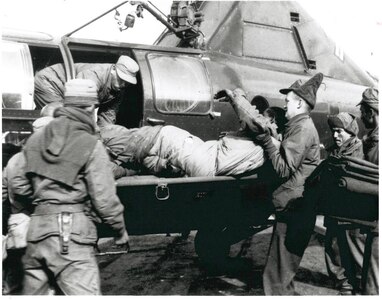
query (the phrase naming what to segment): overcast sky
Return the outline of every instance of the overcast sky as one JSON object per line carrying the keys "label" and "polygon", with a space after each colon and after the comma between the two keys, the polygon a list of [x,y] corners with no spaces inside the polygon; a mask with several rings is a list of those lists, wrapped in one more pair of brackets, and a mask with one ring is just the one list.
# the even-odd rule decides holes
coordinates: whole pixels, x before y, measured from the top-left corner
{"label": "overcast sky", "polygon": [[[382,0],[304,0],[299,2],[311,16],[317,20],[330,37],[338,43],[350,57],[362,67],[381,78],[382,59],[381,55],[382,19]],[[16,0],[1,0],[2,26],[47,32],[56,35],[62,35],[71,31],[96,16],[122,2],[122,0]],[[104,35],[111,40],[118,40],[132,42],[139,42],[152,43],[163,29],[147,11],[143,20],[137,20],[134,30],[138,35],[129,30],[119,32],[112,13],[104,18],[103,22],[94,25],[90,31],[81,30],[81,35],[90,35],[94,38],[103,39]],[[165,0],[151,0],[157,6],[167,15],[170,11],[171,1]],[[121,14],[134,10],[132,6],[126,5],[121,10]],[[110,33],[102,30],[110,25],[116,29]],[[147,23],[152,24],[147,31]]]}

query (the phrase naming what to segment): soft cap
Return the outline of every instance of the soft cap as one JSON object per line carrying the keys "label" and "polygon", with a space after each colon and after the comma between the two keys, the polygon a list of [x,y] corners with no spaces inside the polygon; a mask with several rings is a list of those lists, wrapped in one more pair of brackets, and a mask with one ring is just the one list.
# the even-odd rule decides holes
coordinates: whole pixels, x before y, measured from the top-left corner
{"label": "soft cap", "polygon": [[139,68],[138,64],[132,59],[130,57],[126,56],[120,56],[115,66],[116,68],[117,74],[121,79],[130,83],[135,84],[137,83],[136,76],[137,71],[138,73]]}
{"label": "soft cap", "polygon": [[379,111],[378,104],[379,101],[378,100],[379,93],[377,89],[373,88],[367,88],[363,93],[361,102],[358,104],[357,105],[365,104],[369,106],[378,112]]}

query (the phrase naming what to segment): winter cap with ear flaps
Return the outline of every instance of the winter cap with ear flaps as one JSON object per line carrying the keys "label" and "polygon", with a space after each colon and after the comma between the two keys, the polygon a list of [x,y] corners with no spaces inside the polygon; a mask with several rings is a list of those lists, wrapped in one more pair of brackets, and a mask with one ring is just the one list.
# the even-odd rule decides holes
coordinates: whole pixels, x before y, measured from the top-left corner
{"label": "winter cap with ear flaps", "polygon": [[354,115],[344,112],[342,112],[336,115],[330,116],[329,115],[328,121],[328,125],[332,128],[341,128],[343,129],[354,136],[358,134],[359,130],[358,123],[357,125],[356,117]]}

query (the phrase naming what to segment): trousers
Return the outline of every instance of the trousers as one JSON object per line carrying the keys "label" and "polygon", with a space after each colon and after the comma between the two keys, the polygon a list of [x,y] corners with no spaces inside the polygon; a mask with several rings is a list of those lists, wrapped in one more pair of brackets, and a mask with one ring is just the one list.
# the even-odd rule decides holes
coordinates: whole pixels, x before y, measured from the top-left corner
{"label": "trousers", "polygon": [[303,256],[305,250],[309,243],[313,230],[315,222],[315,214],[310,210],[300,211],[276,214],[276,222],[274,225],[272,237],[267,259],[263,275],[263,284],[265,295],[294,295],[294,279]]}
{"label": "trousers", "polygon": [[325,236],[325,260],[329,276],[334,280],[336,287],[342,290],[353,290],[358,291],[360,288],[361,273],[362,267],[365,239],[365,235],[361,233],[359,228],[353,224],[337,224],[337,220],[330,219],[330,222],[327,222],[327,228]]}
{"label": "trousers", "polygon": [[51,236],[37,242],[28,242],[26,252],[23,258],[24,272],[24,278],[22,295],[48,295],[51,291],[51,286],[57,286],[62,293],[66,295],[101,295],[100,280],[99,271],[94,252],[94,247],[90,245],[79,244],[72,241],[69,242],[69,253],[64,255],[60,253],[60,242],[58,236]]}
{"label": "trousers", "polygon": [[374,232],[368,232],[365,244],[365,252],[362,273],[362,280],[361,284],[362,288],[362,295],[379,295],[379,234]]}

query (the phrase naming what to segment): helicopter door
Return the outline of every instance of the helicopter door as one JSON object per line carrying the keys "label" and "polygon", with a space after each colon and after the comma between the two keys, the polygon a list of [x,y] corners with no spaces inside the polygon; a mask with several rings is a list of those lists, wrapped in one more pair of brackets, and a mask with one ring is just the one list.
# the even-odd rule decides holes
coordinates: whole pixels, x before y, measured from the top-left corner
{"label": "helicopter door", "polygon": [[[133,50],[139,66],[142,80],[144,104],[143,111],[143,125],[175,125],[192,133],[204,139],[205,132],[205,128],[218,127],[219,118],[214,115],[211,119],[213,105],[213,93],[211,81],[206,67],[204,62],[199,55],[195,55],[192,50],[189,52],[161,52],[155,51]],[[200,54],[196,50],[195,53]]]}

